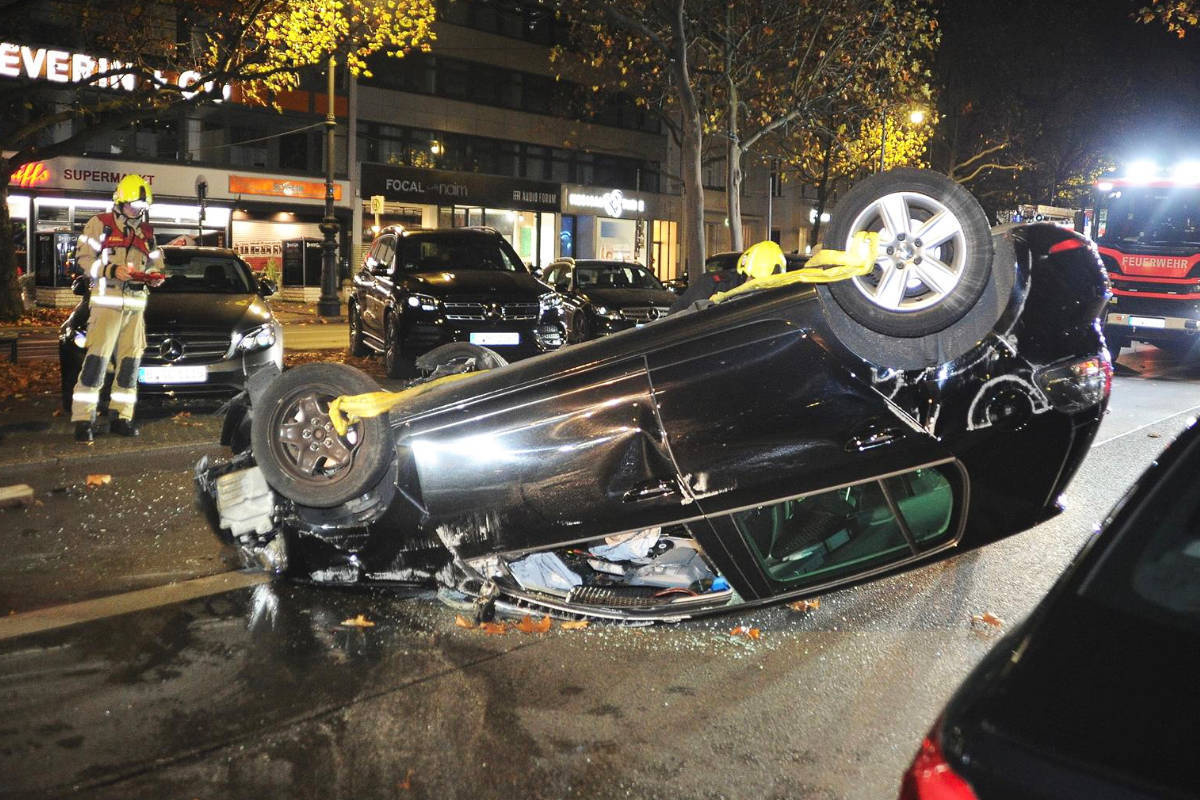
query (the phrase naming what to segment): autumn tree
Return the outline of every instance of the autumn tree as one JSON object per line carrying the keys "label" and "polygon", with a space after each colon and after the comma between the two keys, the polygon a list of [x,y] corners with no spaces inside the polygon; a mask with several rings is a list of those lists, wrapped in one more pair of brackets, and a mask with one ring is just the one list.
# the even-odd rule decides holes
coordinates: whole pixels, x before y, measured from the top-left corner
{"label": "autumn tree", "polygon": [[586,82],[596,92],[628,93],[644,108],[657,114],[680,147],[684,237],[683,250],[689,274],[694,281],[702,273],[705,254],[704,229],[704,196],[701,177],[706,102],[695,72],[695,61],[705,55],[698,40],[699,20],[726,7],[714,0],[613,0],[601,4],[583,0],[559,0],[558,13],[569,29],[570,46],[557,48],[554,56],[563,74]]}
{"label": "autumn tree", "polygon": [[[927,108],[930,100],[926,63],[937,45],[937,24],[929,4],[920,0],[879,2],[875,0],[749,0],[725,6],[721,13],[706,15],[698,34],[705,56],[697,68],[698,76],[712,84],[703,94],[716,100],[708,111],[709,125],[723,140],[725,149],[726,189],[733,250],[742,249],[741,201],[744,161],[752,151],[765,149],[772,158],[788,148],[787,137],[828,142],[815,153],[818,160],[834,153],[872,163],[862,143],[876,142],[876,164],[885,153],[889,165],[916,163],[924,144],[924,129],[909,127],[906,121],[911,107]],[[885,136],[893,140],[883,154],[877,151]]]}
{"label": "autumn tree", "polygon": [[[199,0],[191,3],[147,2],[121,4],[118,14],[109,0],[6,0],[0,4],[0,25],[5,32],[9,58],[21,59],[28,68],[23,78],[0,79],[0,286],[0,319],[12,319],[20,314],[7,196],[11,172],[23,163],[81,152],[87,141],[163,115],[169,109],[222,101],[232,86],[248,101],[269,105],[277,93],[298,87],[302,76],[334,59],[355,74],[367,74],[366,59],[377,52],[399,57],[414,49],[427,50],[432,39],[433,0]],[[81,75],[71,74],[71,80],[46,80],[46,64],[37,64],[33,49],[12,42],[34,41],[49,24],[70,19],[70,27],[59,24],[56,34],[72,39],[55,43],[85,54]]]}

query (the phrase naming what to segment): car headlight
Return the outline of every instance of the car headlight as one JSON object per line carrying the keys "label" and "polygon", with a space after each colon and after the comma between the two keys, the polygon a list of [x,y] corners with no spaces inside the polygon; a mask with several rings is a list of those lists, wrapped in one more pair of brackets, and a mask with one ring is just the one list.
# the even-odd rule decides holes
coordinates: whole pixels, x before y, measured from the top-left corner
{"label": "car headlight", "polygon": [[248,352],[266,349],[274,345],[277,340],[275,326],[269,323],[252,329],[242,335],[237,347],[239,352]]}
{"label": "car headlight", "polygon": [[438,307],[438,299],[432,296],[416,293],[408,296],[406,303],[410,308],[417,309],[424,311],[436,311]]}
{"label": "car headlight", "polygon": [[619,309],[611,309],[605,306],[601,305],[595,307],[596,314],[601,317],[612,320],[617,320],[621,319],[621,315]]}

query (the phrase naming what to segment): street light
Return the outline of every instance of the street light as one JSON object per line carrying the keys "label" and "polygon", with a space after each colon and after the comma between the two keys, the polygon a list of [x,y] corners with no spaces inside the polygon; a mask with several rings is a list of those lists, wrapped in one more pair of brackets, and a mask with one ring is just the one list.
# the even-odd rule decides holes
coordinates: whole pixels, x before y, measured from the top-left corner
{"label": "street light", "polygon": [[328,65],[328,109],[325,122],[326,136],[325,214],[319,228],[324,237],[321,279],[321,294],[317,306],[318,315],[322,317],[340,317],[340,300],[337,293],[336,237],[339,231],[339,225],[334,212],[334,174],[335,142],[334,137],[336,125],[335,106],[335,77],[336,57],[330,54]]}
{"label": "street light", "polygon": [[[889,108],[885,107],[881,116],[881,130],[880,149],[879,172],[885,171],[885,151],[886,141],[887,119]],[[907,118],[911,125],[920,125],[926,120],[926,114],[925,110],[919,107],[915,107],[910,112]]]}

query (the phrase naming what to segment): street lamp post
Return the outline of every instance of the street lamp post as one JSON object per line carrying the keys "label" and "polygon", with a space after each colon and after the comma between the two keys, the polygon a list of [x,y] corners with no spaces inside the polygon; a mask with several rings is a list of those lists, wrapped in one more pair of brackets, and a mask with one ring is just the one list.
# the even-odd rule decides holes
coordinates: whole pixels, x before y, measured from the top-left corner
{"label": "street lamp post", "polygon": [[328,64],[328,109],[325,122],[326,140],[325,214],[319,228],[324,237],[321,279],[321,295],[317,305],[318,315],[322,317],[340,317],[340,301],[337,291],[336,237],[339,231],[339,225],[334,212],[334,171],[336,118],[335,113],[335,76],[336,58],[331,54]]}

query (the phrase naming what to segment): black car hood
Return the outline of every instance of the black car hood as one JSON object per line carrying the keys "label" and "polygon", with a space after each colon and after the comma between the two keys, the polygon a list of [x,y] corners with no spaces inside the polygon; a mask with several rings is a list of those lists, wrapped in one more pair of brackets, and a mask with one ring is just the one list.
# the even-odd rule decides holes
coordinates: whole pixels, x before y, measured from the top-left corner
{"label": "black car hood", "polygon": [[597,288],[589,287],[582,295],[593,304],[620,308],[651,305],[658,306],[671,306],[677,296],[666,290],[622,288]]}
{"label": "black car hood", "polygon": [[181,293],[156,293],[152,292],[145,313],[145,324],[149,331],[172,330],[185,330],[191,328],[227,330],[231,332],[242,332],[265,322],[271,318],[270,309],[259,296],[248,294]]}
{"label": "black car hood", "polygon": [[538,280],[532,274],[494,270],[450,270],[448,271],[417,273],[404,276],[400,284],[409,291],[425,293],[440,297],[456,294],[494,294],[498,296],[527,298],[534,299],[550,291],[550,287]]}
{"label": "black car hood", "polygon": [[1085,775],[1107,775],[1114,780],[1187,792],[1195,789],[1195,739],[1197,727],[1194,709],[1198,695],[1194,678],[1200,671],[1200,647],[1195,633],[1169,627],[1070,594],[1060,597],[1014,646],[1018,654],[975,689],[967,716],[1004,741],[1019,743],[1021,749]]}

